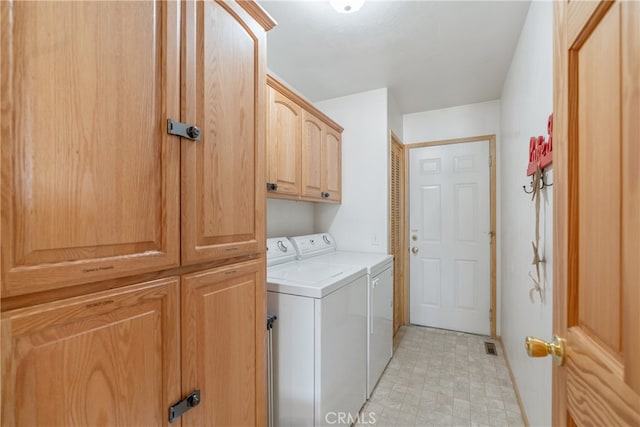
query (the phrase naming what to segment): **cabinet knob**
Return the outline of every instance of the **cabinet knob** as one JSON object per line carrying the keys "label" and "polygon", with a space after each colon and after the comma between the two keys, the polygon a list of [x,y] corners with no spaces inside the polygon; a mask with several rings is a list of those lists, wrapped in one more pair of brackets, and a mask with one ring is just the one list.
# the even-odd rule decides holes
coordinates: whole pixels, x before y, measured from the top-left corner
{"label": "cabinet knob", "polygon": [[186,132],[189,137],[193,139],[198,139],[200,135],[200,129],[196,126],[191,126],[187,128]]}
{"label": "cabinet knob", "polygon": [[321,195],[322,198],[327,198],[331,195],[327,192],[322,192]]}
{"label": "cabinet knob", "polygon": [[267,191],[276,191],[278,187],[278,185],[274,183],[267,183]]}

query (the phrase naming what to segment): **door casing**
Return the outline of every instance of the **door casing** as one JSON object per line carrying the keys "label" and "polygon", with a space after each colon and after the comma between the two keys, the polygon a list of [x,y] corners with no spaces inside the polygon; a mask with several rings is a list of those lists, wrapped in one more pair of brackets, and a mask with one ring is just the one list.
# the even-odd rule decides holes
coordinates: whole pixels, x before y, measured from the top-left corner
{"label": "door casing", "polygon": [[[489,141],[490,156],[491,160],[490,171],[490,227],[492,234],[490,249],[491,253],[490,258],[490,308],[491,312],[490,325],[490,330],[492,338],[497,338],[496,325],[496,262],[497,256],[496,241],[497,237],[496,228],[496,135],[492,134],[453,139],[407,144],[404,147],[404,163],[405,167],[404,194],[408,196],[409,192],[408,166],[409,150],[416,148],[481,141]],[[409,315],[409,266],[408,268],[409,257],[405,256],[404,272],[402,280],[402,294],[405,299],[403,307],[404,311],[403,315],[404,323],[408,323]],[[408,245],[409,239],[407,234],[408,230],[408,210],[409,196],[405,197],[405,214],[401,228],[404,232],[403,239],[403,253],[408,256],[409,247]]]}

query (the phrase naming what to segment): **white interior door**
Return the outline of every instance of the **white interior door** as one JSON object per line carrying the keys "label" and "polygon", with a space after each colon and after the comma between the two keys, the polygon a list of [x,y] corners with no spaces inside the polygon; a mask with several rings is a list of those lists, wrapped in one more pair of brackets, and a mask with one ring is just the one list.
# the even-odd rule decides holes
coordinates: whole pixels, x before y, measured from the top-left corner
{"label": "white interior door", "polygon": [[414,324],[489,335],[490,325],[490,141],[479,141],[410,149],[410,322]]}

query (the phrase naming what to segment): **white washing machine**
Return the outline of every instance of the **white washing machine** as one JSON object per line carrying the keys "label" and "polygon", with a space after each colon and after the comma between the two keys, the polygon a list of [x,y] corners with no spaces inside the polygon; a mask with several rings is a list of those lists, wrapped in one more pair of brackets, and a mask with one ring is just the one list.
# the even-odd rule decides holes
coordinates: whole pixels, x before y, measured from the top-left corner
{"label": "white washing machine", "polygon": [[276,238],[267,240],[267,289],[268,313],[278,316],[273,328],[273,401],[275,426],[309,426],[330,425],[340,413],[349,414],[355,419],[365,400],[366,386],[366,340],[367,318],[366,295],[367,283],[366,268],[349,265],[333,265],[315,262],[295,261],[297,254],[287,238]]}
{"label": "white washing machine", "polygon": [[368,281],[367,294],[368,331],[367,336],[367,391],[366,398],[368,399],[392,356],[393,344],[393,255],[383,254],[343,251],[337,251],[337,244],[329,233],[316,234],[318,235],[294,237],[290,239],[294,246],[307,245],[310,239],[314,240],[316,249],[308,256],[302,256],[311,262],[326,263],[332,265],[350,265],[366,268]]}

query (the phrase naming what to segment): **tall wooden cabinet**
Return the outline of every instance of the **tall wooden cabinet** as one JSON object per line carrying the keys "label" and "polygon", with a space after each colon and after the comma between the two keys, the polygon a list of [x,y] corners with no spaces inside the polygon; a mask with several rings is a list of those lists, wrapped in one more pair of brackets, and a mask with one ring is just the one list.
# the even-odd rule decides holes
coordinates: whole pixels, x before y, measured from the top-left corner
{"label": "tall wooden cabinet", "polygon": [[[265,234],[266,32],[275,24],[254,1],[207,1],[191,2],[1,2],[0,7],[1,92],[1,254],[0,267],[2,364],[0,424],[5,425],[153,425],[168,424],[168,408],[194,389],[201,390],[201,403],[171,425],[263,425],[265,421]],[[183,137],[169,133],[168,118],[185,124]],[[182,132],[179,125],[173,124],[171,133]]]}
{"label": "tall wooden cabinet", "polygon": [[177,2],[15,2],[1,3],[2,89],[2,298],[180,266],[179,220],[180,216],[180,141],[166,132],[166,117],[180,118],[180,90],[179,11]]}
{"label": "tall wooden cabinet", "polygon": [[269,95],[267,146],[269,161],[267,165],[268,197],[340,203],[341,199],[342,128],[332,120],[272,76],[268,76],[267,80]]}

